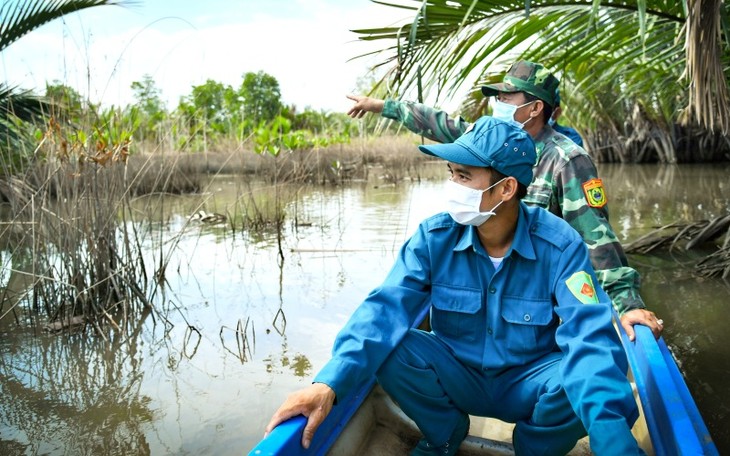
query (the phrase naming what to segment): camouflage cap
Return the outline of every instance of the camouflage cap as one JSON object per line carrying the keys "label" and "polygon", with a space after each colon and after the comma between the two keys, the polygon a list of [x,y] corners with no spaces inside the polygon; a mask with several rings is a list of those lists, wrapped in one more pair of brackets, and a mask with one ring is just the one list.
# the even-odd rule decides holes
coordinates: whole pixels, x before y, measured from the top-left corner
{"label": "camouflage cap", "polygon": [[552,107],[556,106],[555,94],[559,84],[559,80],[548,70],[540,64],[526,61],[518,61],[513,64],[505,75],[502,83],[492,84],[486,85],[481,88],[484,95],[488,97],[497,95],[500,92],[526,92],[544,101]]}

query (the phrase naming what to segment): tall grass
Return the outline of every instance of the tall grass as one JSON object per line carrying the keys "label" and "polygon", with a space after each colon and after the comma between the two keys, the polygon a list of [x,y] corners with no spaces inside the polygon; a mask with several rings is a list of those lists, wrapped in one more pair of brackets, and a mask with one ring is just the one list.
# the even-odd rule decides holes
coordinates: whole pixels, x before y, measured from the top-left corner
{"label": "tall grass", "polygon": [[175,161],[136,160],[133,166],[128,159],[129,139],[101,134],[91,140],[85,140],[76,133],[70,135],[51,122],[51,127],[40,142],[34,158],[22,174],[16,174],[5,180],[4,194],[10,208],[10,222],[3,225],[0,235],[6,242],[9,258],[2,266],[10,275],[0,307],[0,319],[12,314],[17,321],[26,320],[35,323],[38,316],[58,324],[55,328],[67,328],[89,325],[102,337],[109,327],[119,329],[152,308],[149,298],[157,285],[149,279],[154,273],[145,262],[142,253],[143,236],[130,204],[133,197],[141,193],[195,191],[200,185]]}
{"label": "tall grass", "polygon": [[[178,243],[167,241],[152,265],[144,262],[150,231],[144,228],[148,211],[140,211],[136,200],[140,195],[206,192],[200,182],[209,174],[231,174],[241,181],[239,198],[223,217],[229,229],[252,231],[274,229],[280,234],[286,215],[283,209],[299,185],[339,185],[355,179],[364,181],[377,163],[387,170],[383,178],[393,185],[425,158],[417,151],[414,137],[376,141],[364,140],[322,148],[280,152],[276,155],[258,154],[239,146],[233,151],[201,154],[159,153],[129,155],[129,135],[96,130],[94,136],[67,132],[51,122],[51,127],[40,140],[30,163],[22,174],[6,171],[0,190],[7,201],[10,214],[0,229],[0,240],[10,254],[2,257],[2,268],[8,277],[0,291],[0,319],[13,317],[17,323],[52,323],[51,329],[91,328],[104,338],[110,329],[120,329],[151,311],[154,316],[154,297],[159,287],[164,285],[170,253]],[[267,190],[254,186],[263,181]]]}

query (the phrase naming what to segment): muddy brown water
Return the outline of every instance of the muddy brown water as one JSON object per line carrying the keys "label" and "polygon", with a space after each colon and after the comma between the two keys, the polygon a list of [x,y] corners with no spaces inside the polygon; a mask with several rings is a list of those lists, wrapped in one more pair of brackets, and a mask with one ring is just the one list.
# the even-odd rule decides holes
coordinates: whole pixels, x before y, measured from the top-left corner
{"label": "muddy brown water", "polygon": [[[200,206],[210,212],[232,212],[243,188],[235,176],[218,177],[205,195],[145,200],[145,208],[152,213],[146,225],[145,246],[147,262],[154,264],[163,252],[172,254],[167,274],[169,285],[156,298],[157,311],[104,342],[86,333],[63,337],[42,332],[39,326],[19,328],[9,317],[0,321],[0,455],[41,454],[244,454],[257,443],[271,414],[288,393],[307,384],[328,357],[333,338],[354,307],[388,272],[398,249],[422,218],[436,211],[446,171],[441,163],[419,169],[420,180],[402,181],[396,187],[378,178],[385,174],[374,168],[368,181],[335,188],[300,188],[289,199],[281,244],[284,258],[281,262],[275,231],[252,234],[187,219]],[[665,339],[674,353],[721,454],[730,451],[730,433],[726,425],[730,412],[730,336],[725,319],[730,308],[730,286],[724,280],[700,278],[693,271],[693,263],[711,248],[694,252],[673,251],[650,255],[630,255],[630,262],[642,273],[644,301],[665,321]],[[708,218],[730,212],[730,167],[723,165],[658,166],[654,165],[603,165],[598,168],[607,185],[612,224],[623,243],[633,240],[657,226],[675,221]],[[0,283],[4,288],[22,289],[24,261],[3,250]]]}

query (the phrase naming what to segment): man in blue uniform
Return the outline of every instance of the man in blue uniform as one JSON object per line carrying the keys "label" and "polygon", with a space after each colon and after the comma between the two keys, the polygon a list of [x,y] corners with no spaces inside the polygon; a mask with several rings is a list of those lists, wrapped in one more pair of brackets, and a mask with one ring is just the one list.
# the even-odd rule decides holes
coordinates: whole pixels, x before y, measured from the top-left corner
{"label": "man in blue uniform", "polygon": [[[522,126],[533,137],[538,158],[533,170],[534,178],[523,201],[527,204],[542,207],[565,220],[580,233],[589,249],[589,255],[601,286],[611,298],[620,318],[621,325],[631,341],[635,336],[633,326],[638,323],[649,327],[658,340],[663,329],[663,321],[647,308],[640,295],[640,276],[637,270],[631,267],[615,232],[609,221],[608,200],[603,182],[590,155],[583,148],[546,125],[557,102],[559,82],[555,75],[542,65],[534,62],[519,61],[510,66],[501,83],[482,86],[483,95],[491,98],[493,117]],[[471,124],[460,117],[452,118],[447,113],[421,104],[391,99],[381,100],[373,98],[349,95],[355,103],[347,113],[354,118],[361,118],[366,112],[378,113],[385,118],[396,120],[412,131],[440,143],[453,143]]]}
{"label": "man in blue uniform", "polygon": [[[424,220],[411,238],[404,244],[394,265],[382,285],[371,292],[336,337],[332,357],[307,388],[290,395],[268,423],[267,433],[287,418],[300,414],[309,417],[301,443],[307,448],[316,429],[330,411],[336,398],[348,396],[358,384],[374,375],[403,411],[415,421],[424,436],[411,455],[454,455],[469,430],[469,415],[494,417],[515,424],[513,441],[517,455],[560,455],[572,450],[578,439],[588,434],[593,452],[598,455],[642,454],[630,430],[639,413],[626,377],[627,363],[612,317],[611,300],[599,286],[584,241],[567,222],[539,208],[530,208],[521,201],[531,181],[536,156],[533,142],[528,133],[509,123],[484,116],[454,143],[420,146],[421,151],[445,159],[452,176],[445,187],[446,211]],[[412,329],[413,324],[426,307],[430,306],[432,331]]]}
{"label": "man in blue uniform", "polygon": [[560,105],[559,89],[556,89],[555,94],[555,106],[551,116],[547,123],[557,132],[562,134],[570,139],[579,146],[583,148],[584,146],[583,140],[579,133],[574,128],[558,124],[558,120],[562,114],[562,109]]}

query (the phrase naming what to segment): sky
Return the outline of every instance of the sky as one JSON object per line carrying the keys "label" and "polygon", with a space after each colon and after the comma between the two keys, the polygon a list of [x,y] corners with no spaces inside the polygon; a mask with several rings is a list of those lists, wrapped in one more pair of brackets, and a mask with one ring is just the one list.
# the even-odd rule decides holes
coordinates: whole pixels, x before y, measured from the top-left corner
{"label": "sky", "polygon": [[131,84],[147,74],[152,76],[169,110],[175,108],[181,96],[190,94],[193,86],[203,84],[209,79],[238,88],[245,73],[263,71],[275,77],[279,81],[283,103],[316,110],[345,111],[353,104],[344,95],[356,91],[358,78],[364,76],[372,65],[384,59],[385,55],[349,60],[374,49],[387,47],[385,42],[369,43],[358,40],[352,29],[398,25],[412,20],[412,13],[406,10],[376,4],[367,0],[137,0],[128,6],[104,6],[91,8],[53,21],[27,34],[0,53],[0,78],[12,85],[44,94],[46,82],[57,81],[74,88],[93,102],[108,106],[125,106],[134,102]]}

